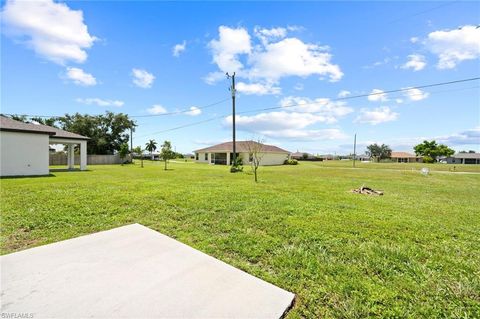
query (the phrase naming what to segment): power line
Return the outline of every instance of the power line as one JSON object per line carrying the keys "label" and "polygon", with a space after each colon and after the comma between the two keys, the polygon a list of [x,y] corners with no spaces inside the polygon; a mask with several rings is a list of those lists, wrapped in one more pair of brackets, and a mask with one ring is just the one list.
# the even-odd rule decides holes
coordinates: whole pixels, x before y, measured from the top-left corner
{"label": "power line", "polygon": [[[172,112],[168,112],[159,114],[134,115],[128,115],[129,117],[134,118],[140,118],[155,117],[172,115],[176,115],[186,113],[188,113],[192,111],[191,109],[184,109],[176,111]],[[63,116],[64,115],[35,115],[31,114],[5,113],[5,115],[15,115],[31,117],[44,118],[55,118]],[[202,106],[198,107],[195,108],[199,110],[200,110],[215,106],[224,102],[230,100],[230,98],[226,98],[216,102]]]}
{"label": "power line", "polygon": [[[383,94],[389,94],[399,92],[405,92],[414,89],[418,89],[434,87],[454,84],[480,80],[480,77],[476,77],[464,79],[430,84],[411,87],[391,90],[384,91],[376,93],[364,94],[357,95],[345,97],[330,99],[330,101],[336,101],[352,99],[361,98],[365,97],[378,95]],[[168,129],[150,133],[139,137],[142,137],[152,135],[159,134],[176,130],[201,124],[225,117],[230,114],[223,114],[225,115],[216,116],[212,118],[179,126]],[[281,109],[293,107],[298,106],[321,104],[325,103],[323,100],[322,102],[302,103],[293,104],[284,106],[280,106],[257,109],[246,111],[241,112],[237,112],[237,114],[244,114],[277,109]],[[306,113],[320,113],[318,112],[303,112]],[[479,86],[477,86],[469,88],[475,88]],[[440,93],[438,92],[430,92],[433,93]],[[419,94],[413,94],[416,95],[421,95]]]}

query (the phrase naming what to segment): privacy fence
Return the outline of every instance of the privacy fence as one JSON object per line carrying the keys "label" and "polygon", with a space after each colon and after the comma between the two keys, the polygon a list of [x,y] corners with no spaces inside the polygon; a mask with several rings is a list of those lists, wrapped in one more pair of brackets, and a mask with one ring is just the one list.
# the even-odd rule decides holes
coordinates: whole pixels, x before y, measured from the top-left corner
{"label": "privacy fence", "polygon": [[[118,154],[114,155],[87,155],[87,165],[98,165],[117,164],[121,164],[122,160]],[[57,153],[53,154],[50,154],[49,165],[67,165],[67,155],[64,153]],[[80,155],[75,155],[75,164],[80,164]],[[130,157],[128,154],[124,161],[130,161]]]}

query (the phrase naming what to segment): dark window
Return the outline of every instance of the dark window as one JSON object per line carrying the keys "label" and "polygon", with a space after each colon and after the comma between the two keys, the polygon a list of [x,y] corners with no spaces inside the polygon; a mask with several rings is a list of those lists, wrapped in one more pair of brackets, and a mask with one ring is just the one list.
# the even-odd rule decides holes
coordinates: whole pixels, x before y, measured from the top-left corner
{"label": "dark window", "polygon": [[208,153],[205,153],[205,161],[208,161]]}
{"label": "dark window", "polygon": [[199,155],[197,152],[195,155],[195,159],[198,160],[199,160]]}

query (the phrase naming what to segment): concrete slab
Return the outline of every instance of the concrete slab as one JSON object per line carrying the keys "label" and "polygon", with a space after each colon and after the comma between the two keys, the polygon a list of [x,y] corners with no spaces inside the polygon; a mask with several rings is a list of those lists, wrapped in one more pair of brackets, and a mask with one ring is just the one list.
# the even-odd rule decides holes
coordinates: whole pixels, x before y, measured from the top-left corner
{"label": "concrete slab", "polygon": [[292,304],[294,295],[164,235],[138,224],[135,224],[26,250],[1,257],[1,313],[31,314],[35,318],[217,318],[280,318]]}

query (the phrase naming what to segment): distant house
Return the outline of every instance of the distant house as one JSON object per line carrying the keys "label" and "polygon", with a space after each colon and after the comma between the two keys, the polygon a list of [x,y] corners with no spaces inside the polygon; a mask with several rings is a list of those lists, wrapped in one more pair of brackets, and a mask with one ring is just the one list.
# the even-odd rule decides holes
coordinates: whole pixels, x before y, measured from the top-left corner
{"label": "distant house", "polygon": [[303,159],[312,160],[316,158],[316,156],[312,154],[306,152],[302,152],[296,151],[298,152],[291,153],[290,156],[291,159],[301,160]]}
{"label": "distant house", "polygon": [[480,153],[458,153],[453,156],[449,157],[446,158],[446,162],[449,164],[480,164]]}
{"label": "distant house", "polygon": [[[195,150],[195,160],[199,163],[204,163],[224,165],[230,165],[233,160],[233,142],[226,142],[201,149]],[[263,166],[270,165],[282,165],[285,160],[289,158],[290,152],[273,145],[260,144],[260,152],[262,158],[259,164]],[[236,141],[236,147],[237,157],[241,158],[244,164],[249,164],[251,159],[250,157],[248,143],[259,143],[252,141]]]}
{"label": "distant house", "polygon": [[417,156],[413,154],[406,152],[391,152],[391,156],[390,157],[392,161],[400,163],[412,163],[417,162],[421,163],[423,162],[423,158],[421,156]]}
{"label": "distant house", "polygon": [[0,154],[0,176],[49,175],[49,160],[50,144],[63,144],[67,145],[68,168],[73,170],[75,162],[74,149],[76,145],[79,145],[80,157],[80,170],[87,170],[87,142],[90,138],[49,126],[26,123],[20,122],[4,116],[0,116],[0,145],[1,149]]}

